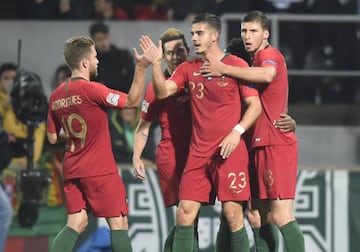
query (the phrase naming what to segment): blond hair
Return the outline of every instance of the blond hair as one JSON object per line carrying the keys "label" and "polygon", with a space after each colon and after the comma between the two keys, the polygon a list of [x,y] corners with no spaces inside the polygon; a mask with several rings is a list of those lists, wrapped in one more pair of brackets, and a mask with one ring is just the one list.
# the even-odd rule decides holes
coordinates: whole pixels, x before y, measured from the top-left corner
{"label": "blond hair", "polygon": [[76,36],[70,38],[65,42],[64,46],[64,50],[63,54],[65,61],[71,69],[79,68],[79,64],[82,59],[91,51],[91,46],[95,46],[95,42],[89,37],[85,36]]}
{"label": "blond hair", "polygon": [[163,50],[164,52],[164,44],[170,41],[181,39],[185,47],[188,49],[188,46],[184,36],[184,34],[181,30],[174,28],[169,28],[161,35],[160,39],[162,42]]}

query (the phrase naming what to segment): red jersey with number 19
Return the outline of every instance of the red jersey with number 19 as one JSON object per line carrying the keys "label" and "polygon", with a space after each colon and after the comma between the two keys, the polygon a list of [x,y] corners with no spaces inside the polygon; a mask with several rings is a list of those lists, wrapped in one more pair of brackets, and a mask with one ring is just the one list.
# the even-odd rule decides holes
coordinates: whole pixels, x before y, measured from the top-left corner
{"label": "red jersey with number 19", "polygon": [[108,122],[106,110],[107,107],[118,108],[123,108],[127,98],[127,94],[109,88],[97,82],[91,82],[81,78],[71,78],[59,86],[50,96],[47,127],[48,132],[60,134],[60,130],[64,130],[67,136],[67,146],[63,163],[63,173],[64,179],[95,176],[109,174],[118,172],[118,168],[114,159],[111,147],[111,142],[108,127]]}
{"label": "red jersey with number 19", "polygon": [[[221,77],[212,77],[206,78],[201,75],[199,71],[200,67],[204,62],[200,59],[193,59],[195,60],[185,62],[179,65],[169,79],[175,82],[180,90],[187,88],[190,92],[192,116],[192,137],[190,147],[190,154],[194,156],[203,157],[207,157],[211,156],[218,150],[218,146],[227,134],[229,134],[233,128],[241,120],[241,99],[252,96],[257,96],[258,93],[256,89],[244,84],[239,80],[225,76]],[[222,61],[226,64],[241,67],[248,67],[248,65],[244,60],[232,55],[226,55]]]}

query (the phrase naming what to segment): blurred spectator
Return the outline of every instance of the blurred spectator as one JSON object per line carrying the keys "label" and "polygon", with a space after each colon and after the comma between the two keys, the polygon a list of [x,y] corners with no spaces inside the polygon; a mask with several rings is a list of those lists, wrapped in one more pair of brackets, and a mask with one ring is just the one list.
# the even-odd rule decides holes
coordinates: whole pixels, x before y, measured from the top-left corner
{"label": "blurred spectator", "polygon": [[17,16],[21,19],[29,19],[38,20],[47,19],[45,20],[54,19],[88,19],[91,17],[93,8],[93,0],[18,0],[18,14]]}
{"label": "blurred spectator", "polygon": [[169,0],[169,19],[176,20],[192,21],[192,20],[197,14],[205,12],[216,13],[217,1],[215,0],[195,0],[197,1],[191,0]]}
{"label": "blurred spectator", "polygon": [[133,78],[135,66],[134,65],[134,60],[132,55],[128,49],[120,49],[111,43],[109,28],[107,25],[101,22],[91,24],[90,30],[90,34],[92,38],[95,42],[95,46],[97,51],[97,56],[100,62],[98,66],[98,81],[113,89],[119,90],[123,92],[128,93]]}
{"label": "blurred spectator", "polygon": [[54,90],[57,86],[63,82],[68,78],[71,76],[71,71],[67,64],[61,64],[56,68],[55,73],[53,77],[53,80],[51,85],[51,89]]}
{"label": "blurred spectator", "polygon": [[[27,159],[26,157],[27,151],[25,147],[25,143],[28,136],[28,126],[22,123],[17,117],[11,104],[10,92],[16,75],[16,65],[12,63],[5,63],[0,66],[0,115],[3,120],[3,129],[6,134],[9,143],[8,148],[8,153],[7,153],[11,160],[10,166],[17,166],[23,168],[27,168]],[[46,125],[45,122],[41,122],[35,129],[34,134],[34,162],[37,163],[40,159],[44,142]],[[5,153],[1,153],[2,158],[5,157]]]}
{"label": "blurred spectator", "polygon": [[[216,9],[217,13],[215,14],[220,15],[226,13],[246,13],[252,10],[252,1],[250,0],[235,1],[231,0],[217,0],[217,5]],[[239,29],[238,26],[237,29]]]}
{"label": "blurred spectator", "polygon": [[0,236],[0,251],[4,251],[8,232],[11,224],[13,212],[11,203],[11,199],[5,190],[5,186],[3,183],[3,170],[8,166],[11,161],[10,152],[8,144],[16,139],[12,136],[9,136],[3,129],[3,116],[5,108],[9,105],[9,101],[7,93],[9,88],[14,80],[16,75],[16,66],[13,64],[3,64],[0,69],[0,151],[1,155],[0,158],[0,217],[1,221]]}
{"label": "blurred spectator", "polygon": [[117,0],[117,6],[118,6],[127,12],[129,19],[134,20],[164,20],[168,19],[168,0]]}
{"label": "blurred spectator", "polygon": [[58,11],[59,1],[57,0],[19,0],[18,10],[18,14],[19,18],[24,19],[54,19],[58,17]]}
{"label": "blurred spectator", "polygon": [[[117,163],[132,163],[133,150],[134,144],[134,136],[136,127],[138,123],[140,117],[139,110],[135,108],[136,109],[110,110],[108,114],[109,122],[110,136],[112,140],[112,148],[115,159]],[[155,147],[151,145],[154,143],[150,140],[144,150],[144,158],[149,162],[153,163],[154,153],[153,154]]]}
{"label": "blurred spectator", "polygon": [[[309,37],[317,36],[316,43],[324,44],[328,44],[334,48],[334,52],[333,53],[338,63],[338,69],[354,70],[358,70],[358,61],[357,57],[354,57],[354,51],[348,48],[359,48],[359,43],[357,40],[357,30],[358,24],[354,22],[353,23],[325,22],[312,24],[312,29]],[[310,2],[308,6],[310,14],[356,14],[357,9],[356,8],[357,4],[356,0],[317,0]],[[313,47],[318,45],[312,43]]]}
{"label": "blurred spectator", "polygon": [[[1,221],[0,238],[0,251],[4,251],[5,247],[5,245],[8,233],[12,221],[13,213],[12,206],[9,198],[4,188],[2,181],[0,181],[0,217]],[[6,168],[4,167],[0,167],[0,173],[2,173],[2,169]]]}
{"label": "blurred spectator", "polygon": [[[2,119],[1,126],[2,144],[0,144],[0,161],[2,173],[1,182],[4,186],[7,196],[10,199],[12,211],[17,214],[19,209],[21,196],[17,186],[18,182],[19,171],[27,169],[28,164],[27,162],[29,157],[33,157],[28,152],[28,126],[22,123],[16,116],[12,106],[10,94],[13,86],[17,79],[17,68],[15,64],[11,63],[5,63],[0,66],[0,118]],[[33,161],[37,164],[40,159],[45,136],[45,121],[35,128],[34,136]],[[1,227],[1,231],[6,233],[11,221],[11,218],[5,216],[6,212],[9,211],[9,206],[0,205],[2,217],[1,218],[4,222]],[[1,204],[5,204],[7,199],[1,198]],[[0,239],[3,239],[4,233],[2,233]]]}
{"label": "blurred spectator", "polygon": [[168,19],[168,8],[167,1],[165,0],[136,0],[138,1],[134,1],[131,12],[132,13],[132,17],[136,20],[164,20]]}
{"label": "blurred spectator", "polygon": [[270,13],[278,12],[299,13],[305,13],[304,11],[306,7],[306,5],[308,1],[306,0],[255,0],[255,9],[259,9],[265,12]]}
{"label": "blurred spectator", "polygon": [[121,8],[116,5],[116,0],[94,0],[94,18],[104,20],[125,20],[129,19],[129,16],[127,12],[124,8]]}
{"label": "blurred spectator", "polygon": [[308,6],[309,10],[310,13],[323,14],[351,14],[349,13],[355,14],[357,11],[357,0],[314,0],[308,2]]}
{"label": "blurred spectator", "polygon": [[114,156],[117,163],[132,163],[133,145],[134,133],[139,117],[138,109],[124,109],[122,110],[110,110],[108,118],[109,118],[109,124],[110,134],[112,141],[112,147]]}
{"label": "blurred spectator", "polygon": [[61,19],[89,19],[92,17],[93,5],[93,0],[59,0],[58,7],[58,17]]}

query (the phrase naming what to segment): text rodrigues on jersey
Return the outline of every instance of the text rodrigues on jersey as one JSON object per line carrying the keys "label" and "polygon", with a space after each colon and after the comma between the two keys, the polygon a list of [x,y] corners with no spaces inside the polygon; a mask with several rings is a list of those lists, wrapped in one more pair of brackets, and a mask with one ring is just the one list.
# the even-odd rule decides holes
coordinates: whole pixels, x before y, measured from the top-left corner
{"label": "text rodrigues on jersey", "polygon": [[80,104],[82,103],[82,99],[81,99],[80,95],[72,95],[74,96],[65,97],[67,98],[58,99],[52,102],[52,111],[58,110],[59,109],[68,107]]}

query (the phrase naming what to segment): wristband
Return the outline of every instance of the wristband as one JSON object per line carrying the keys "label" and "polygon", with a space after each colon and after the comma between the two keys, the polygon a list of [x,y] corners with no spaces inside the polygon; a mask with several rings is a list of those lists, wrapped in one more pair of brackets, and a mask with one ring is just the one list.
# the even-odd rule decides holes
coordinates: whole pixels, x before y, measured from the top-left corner
{"label": "wristband", "polygon": [[238,124],[232,129],[240,133],[241,136],[245,131],[245,129],[241,126]]}

